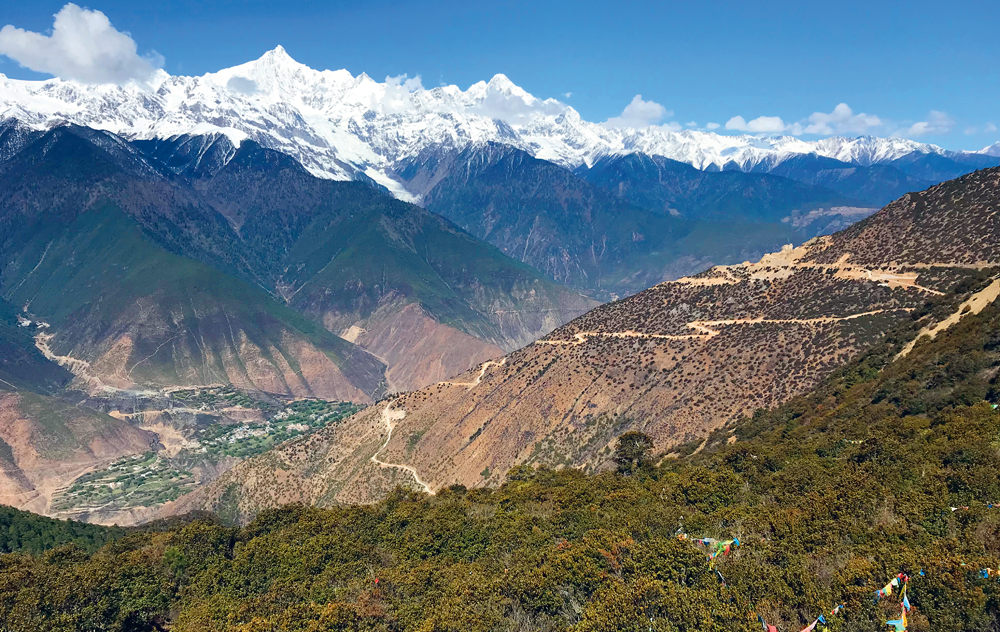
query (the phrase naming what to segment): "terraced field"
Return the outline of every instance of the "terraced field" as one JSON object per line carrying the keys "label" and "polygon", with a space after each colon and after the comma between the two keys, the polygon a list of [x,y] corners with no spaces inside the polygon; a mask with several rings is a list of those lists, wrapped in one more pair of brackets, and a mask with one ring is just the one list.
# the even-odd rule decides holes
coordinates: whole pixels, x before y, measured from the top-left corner
{"label": "terraced field", "polygon": [[166,406],[163,401],[148,402],[158,408],[129,412],[113,411],[112,415],[157,433],[164,444],[158,450],[123,457],[101,468],[86,473],[54,493],[50,513],[64,517],[82,517],[101,522],[129,522],[132,516],[146,516],[159,507],[207,483],[240,461],[267,451],[295,438],[306,436],[355,414],[360,408],[357,404],[311,399],[281,401],[239,390],[229,385],[169,392]]}

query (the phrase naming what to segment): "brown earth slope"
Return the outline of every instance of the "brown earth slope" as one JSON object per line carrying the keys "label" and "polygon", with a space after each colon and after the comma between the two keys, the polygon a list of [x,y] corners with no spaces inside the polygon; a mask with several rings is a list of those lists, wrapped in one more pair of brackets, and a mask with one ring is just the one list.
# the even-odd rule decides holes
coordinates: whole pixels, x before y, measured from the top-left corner
{"label": "brown earth slope", "polygon": [[442,217],[394,199],[363,184],[315,179],[295,159],[247,142],[236,151],[231,161],[215,174],[192,182],[199,195],[229,221],[244,249],[255,278],[279,295],[289,306],[382,359],[388,367],[388,384],[393,391],[413,390],[467,370],[483,361],[530,343],[599,303],[543,277],[538,271],[504,256],[499,250],[476,239]]}
{"label": "brown earth slope", "polygon": [[657,450],[694,449],[707,434],[756,409],[777,404],[807,390],[932,298],[982,285],[982,268],[1000,263],[1000,237],[995,229],[1000,190],[1000,169],[982,171],[901,199],[850,230],[767,256],[757,263],[714,268],[696,277],[662,284],[630,298],[601,306],[535,343],[453,380],[386,400],[336,427],[244,463],[202,492],[178,502],[173,511],[197,507],[223,509],[231,517],[243,520],[263,508],[294,500],[321,504],[372,501],[399,483],[435,490],[455,482],[470,486],[497,483],[509,468],[520,463],[597,467],[607,462],[614,439],[628,429],[642,430],[655,438]]}

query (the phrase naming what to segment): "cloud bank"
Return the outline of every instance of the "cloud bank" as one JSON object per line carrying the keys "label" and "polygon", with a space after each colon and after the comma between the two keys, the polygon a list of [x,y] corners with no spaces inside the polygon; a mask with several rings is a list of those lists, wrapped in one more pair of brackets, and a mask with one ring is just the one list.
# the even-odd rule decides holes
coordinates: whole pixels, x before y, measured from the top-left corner
{"label": "cloud bank", "polygon": [[[644,101],[638,93],[625,108],[619,116],[610,118],[603,125],[612,128],[644,128],[658,123],[665,118],[673,115],[673,113],[660,104],[653,101]],[[668,126],[675,126],[679,129],[679,124],[668,124]]]}
{"label": "cloud bank", "polygon": [[68,3],[56,14],[51,35],[45,35],[7,25],[0,29],[0,53],[16,61],[22,66],[31,70],[89,84],[124,84],[129,82],[148,83],[164,62],[162,55],[152,52],[146,56],[138,55],[136,44],[129,34],[115,29],[105,14]]}
{"label": "cloud bank", "polygon": [[931,110],[927,121],[922,121],[914,123],[907,128],[901,129],[892,135],[898,137],[914,138],[930,134],[945,134],[950,132],[955,126],[955,120],[944,112],[941,111]]}
{"label": "cloud bank", "polygon": [[[823,136],[844,135],[862,135],[882,133],[898,138],[916,138],[927,135],[948,134],[957,126],[955,119],[943,111],[932,110],[926,120],[908,124],[893,123],[875,115],[862,112],[857,114],[845,103],[840,103],[830,112],[815,112],[805,119],[795,122],[786,122],[779,116],[761,116],[748,121],[742,116],[733,116],[724,126],[726,130],[757,134],[787,134],[798,136],[803,134]],[[975,128],[967,128],[966,134],[978,133]],[[710,124],[705,127],[710,130],[714,128]],[[990,131],[988,125],[984,131]]]}
{"label": "cloud bank", "polygon": [[839,103],[831,113],[816,112],[808,117],[808,124],[803,131],[807,134],[827,135],[840,134],[867,134],[883,125],[882,120],[877,116],[864,113],[854,114],[851,108],[845,103]]}
{"label": "cloud bank", "polygon": [[735,116],[725,123],[725,129],[735,131],[739,131],[753,133],[780,133],[786,131],[787,126],[780,117],[772,117],[764,116],[758,117],[748,122],[741,116]]}

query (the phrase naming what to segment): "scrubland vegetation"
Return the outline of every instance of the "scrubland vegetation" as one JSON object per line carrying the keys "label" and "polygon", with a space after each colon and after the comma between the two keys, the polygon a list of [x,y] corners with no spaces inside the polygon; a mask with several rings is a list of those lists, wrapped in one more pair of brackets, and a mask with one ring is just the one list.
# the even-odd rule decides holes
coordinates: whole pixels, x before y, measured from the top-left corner
{"label": "scrubland vegetation", "polygon": [[[242,529],[203,519],[162,531],[132,531],[92,554],[70,543],[38,555],[13,554],[0,557],[0,627],[9,630],[462,630],[664,630],[758,630],[758,613],[781,630],[798,630],[839,603],[847,607],[829,621],[830,631],[881,630],[900,608],[893,598],[875,602],[874,593],[899,572],[910,575],[910,631],[994,630],[1000,617],[1000,581],[980,571],[1000,567],[1000,508],[987,506],[1000,500],[1000,414],[991,407],[1000,394],[1000,310],[991,306],[891,363],[907,336],[889,335],[885,343],[838,371],[815,392],[716,432],[698,454],[682,459],[651,460],[640,437],[630,435],[616,459],[618,469],[589,476],[575,470],[517,468],[499,490],[450,488],[434,496],[398,491],[378,505],[321,509],[293,506],[266,512]],[[677,537],[679,531],[695,537],[738,538],[742,544],[710,566],[703,548]]]}

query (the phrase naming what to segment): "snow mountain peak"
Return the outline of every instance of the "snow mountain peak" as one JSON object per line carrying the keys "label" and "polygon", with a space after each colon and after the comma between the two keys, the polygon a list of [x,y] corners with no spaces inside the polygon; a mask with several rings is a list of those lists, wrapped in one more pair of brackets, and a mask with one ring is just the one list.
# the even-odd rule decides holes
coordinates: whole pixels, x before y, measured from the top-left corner
{"label": "snow mountain peak", "polygon": [[[170,76],[161,71],[152,86],[85,85],[63,80],[19,81],[0,76],[0,120],[14,118],[38,130],[63,121],[105,130],[134,139],[172,138],[182,135],[225,134],[236,146],[247,138],[290,155],[316,176],[338,179],[370,178],[404,200],[416,200],[397,170],[419,158],[492,142],[508,145],[569,168],[592,164],[601,157],[639,152],[685,162],[699,169],[768,169],[793,156],[812,154],[863,166],[890,161],[910,153],[946,153],[941,148],[899,138],[837,137],[808,142],[792,136],[730,136],[691,130],[673,132],[659,125],[641,129],[611,128],[584,120],[575,109],[557,100],[536,98],[501,73],[463,90],[455,85],[424,89],[418,78],[396,77],[379,82],[362,73],[356,76],[346,70],[317,70],[294,60],[280,44],[253,61],[198,77]],[[1000,146],[979,152],[988,155],[1000,154]]]}

